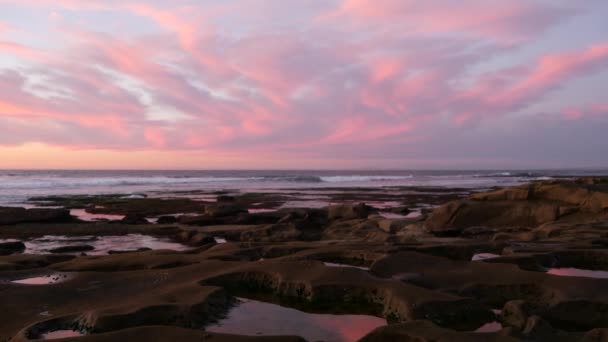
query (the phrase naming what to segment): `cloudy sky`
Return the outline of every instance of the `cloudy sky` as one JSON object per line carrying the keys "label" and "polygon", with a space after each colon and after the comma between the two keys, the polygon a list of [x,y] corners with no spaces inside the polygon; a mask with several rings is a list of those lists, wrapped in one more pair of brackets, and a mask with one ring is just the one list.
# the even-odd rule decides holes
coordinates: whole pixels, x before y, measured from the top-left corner
{"label": "cloudy sky", "polygon": [[248,168],[511,168],[608,167],[608,0],[531,0],[195,0],[0,0],[0,168],[159,168],[163,169]]}

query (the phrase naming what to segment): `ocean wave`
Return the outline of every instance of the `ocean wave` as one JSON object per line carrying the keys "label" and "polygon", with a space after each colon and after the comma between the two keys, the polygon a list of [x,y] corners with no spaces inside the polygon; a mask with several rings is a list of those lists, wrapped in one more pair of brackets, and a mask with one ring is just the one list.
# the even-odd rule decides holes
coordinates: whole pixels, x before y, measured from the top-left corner
{"label": "ocean wave", "polygon": [[413,175],[401,176],[371,176],[349,175],[343,176],[325,176],[319,178],[324,182],[332,183],[347,182],[359,182],[380,181],[392,181],[410,179],[414,177]]}
{"label": "ocean wave", "polygon": [[159,186],[209,184],[232,183],[253,183],[258,182],[263,183],[274,182],[297,183],[343,183],[366,182],[393,181],[411,179],[414,175],[399,176],[377,175],[342,175],[328,176],[306,175],[266,175],[264,176],[243,176],[225,177],[211,176],[205,177],[183,176],[143,176],[135,177],[131,176],[115,177],[38,177],[33,176],[25,177],[11,177],[7,179],[0,176],[0,189],[8,190],[13,189],[31,189],[72,188],[93,187],[108,188],[132,186],[161,185]]}
{"label": "ocean wave", "polygon": [[503,177],[508,178],[535,178],[548,177],[548,176],[540,173],[530,172],[491,172],[493,173],[481,174],[476,174],[472,176],[474,177],[481,178],[485,178],[489,177],[494,178],[499,178]]}
{"label": "ocean wave", "polygon": [[318,183],[323,182],[322,177],[310,175],[300,175],[298,176],[273,176],[251,177],[247,178],[248,180],[259,181],[270,181],[291,182],[299,182]]}

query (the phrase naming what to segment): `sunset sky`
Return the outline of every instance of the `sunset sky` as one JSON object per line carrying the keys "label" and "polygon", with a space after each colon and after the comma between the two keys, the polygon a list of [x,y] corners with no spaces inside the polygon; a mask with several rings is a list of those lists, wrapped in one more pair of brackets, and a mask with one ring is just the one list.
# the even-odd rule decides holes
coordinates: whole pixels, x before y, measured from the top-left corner
{"label": "sunset sky", "polygon": [[158,169],[261,168],[545,168],[608,167],[608,0],[478,0],[456,1],[432,0],[72,0],[0,0],[0,168],[154,168]]}

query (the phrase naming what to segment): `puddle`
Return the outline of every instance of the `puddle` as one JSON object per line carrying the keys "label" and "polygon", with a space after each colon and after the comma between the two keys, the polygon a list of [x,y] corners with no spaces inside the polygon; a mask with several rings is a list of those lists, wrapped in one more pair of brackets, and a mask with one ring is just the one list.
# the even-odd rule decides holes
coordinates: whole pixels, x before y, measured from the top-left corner
{"label": "puddle", "polygon": [[86,212],[84,209],[71,209],[70,212],[71,215],[74,216],[83,221],[89,222],[102,221],[109,220],[107,221],[121,220],[126,216],[122,215],[118,215],[100,214],[94,214]]}
{"label": "puddle", "polygon": [[206,331],[241,335],[258,336],[298,335],[309,341],[344,342],[356,341],[363,337],[376,328],[388,324],[385,319],[372,316],[358,315],[346,315],[312,314],[281,306],[247,299],[238,299],[242,302],[229,311],[227,318],[207,327]]}
{"label": "puddle", "polygon": [[[26,247],[25,254],[49,254],[50,250],[61,247],[80,246],[87,245],[95,249],[85,253],[88,255],[105,255],[112,251],[136,251],[140,249],[150,249],[157,250],[161,249],[181,251],[190,249],[188,246],[178,243],[156,237],[138,234],[129,234],[120,236],[79,236],[75,237],[59,236],[44,236],[41,238],[24,241]],[[80,252],[66,253],[80,255]]]}
{"label": "puddle", "polygon": [[132,195],[128,195],[120,197],[122,199],[143,199],[147,198],[147,195],[143,194],[130,194]]}
{"label": "puddle", "polygon": [[39,339],[44,340],[52,340],[65,338],[78,337],[84,336],[86,335],[81,332],[76,330],[56,330],[58,331],[53,331],[41,334],[39,338]]}
{"label": "puddle", "polygon": [[403,206],[403,204],[399,202],[393,201],[376,202],[370,201],[366,201],[365,204],[373,207],[379,209],[388,209]]}
{"label": "puddle", "polygon": [[590,270],[574,268],[551,268],[545,273],[558,276],[573,277],[580,277],[597,278],[608,279],[608,271],[594,270]]}
{"label": "puddle", "polygon": [[224,238],[218,237],[214,237],[215,242],[218,244],[223,244],[227,243],[227,240]]}
{"label": "puddle", "polygon": [[370,269],[369,267],[357,266],[345,264],[335,263],[328,262],[324,262],[325,266],[332,267],[340,267],[351,268],[355,268],[367,271],[371,270]]}
{"label": "puddle", "polygon": [[475,332],[482,333],[487,333],[496,332],[502,330],[503,328],[502,324],[499,322],[494,321],[494,322],[487,323],[482,326],[476,330],[475,331]]}
{"label": "puddle", "polygon": [[304,208],[319,209],[327,206],[330,205],[330,202],[326,200],[291,200],[283,203],[280,207],[281,208]]}
{"label": "puddle", "polygon": [[25,285],[50,285],[59,283],[64,282],[73,278],[73,276],[69,274],[65,273],[56,273],[54,274],[45,275],[43,276],[33,277],[22,279],[11,281],[13,283]]}
{"label": "puddle", "polygon": [[501,255],[490,253],[477,253],[479,254],[474,254],[471,260],[474,261],[484,260],[489,259],[502,257]]}
{"label": "puddle", "polygon": [[387,219],[413,219],[418,218],[422,215],[420,211],[413,211],[405,215],[388,212],[379,212],[379,215]]}
{"label": "puddle", "polygon": [[251,214],[264,213],[268,213],[275,212],[278,210],[276,209],[261,209],[263,208],[258,209],[252,208],[254,209],[248,209],[248,213]]}

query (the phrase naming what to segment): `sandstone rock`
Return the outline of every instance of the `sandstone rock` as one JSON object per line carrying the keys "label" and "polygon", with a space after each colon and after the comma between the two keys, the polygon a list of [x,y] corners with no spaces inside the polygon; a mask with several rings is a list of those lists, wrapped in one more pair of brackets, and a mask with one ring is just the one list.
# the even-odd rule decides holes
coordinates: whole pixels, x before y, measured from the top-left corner
{"label": "sandstone rock", "polygon": [[424,224],[429,231],[438,232],[453,230],[460,231],[465,228],[478,226],[495,227],[534,227],[544,223],[553,221],[558,218],[559,210],[559,206],[549,203],[540,203],[524,201],[481,201],[461,200],[459,201],[451,202],[433,211]]}
{"label": "sandstone rock", "polygon": [[205,214],[211,217],[219,217],[234,216],[238,215],[242,213],[247,213],[247,210],[242,207],[238,205],[232,204],[219,203],[215,205],[207,205],[205,208]]}
{"label": "sandstone rock", "polygon": [[440,327],[427,321],[412,321],[407,323],[394,324],[378,328],[359,341],[362,342],[377,342],[400,341],[433,342],[451,342],[456,341],[463,342],[467,341],[478,342],[515,342],[519,340],[509,336],[500,332],[488,333],[460,332]]}
{"label": "sandstone rock", "polygon": [[0,255],[9,255],[17,253],[22,253],[25,249],[26,247],[24,243],[19,241],[14,241],[16,242],[8,242],[0,243]]}
{"label": "sandstone rock", "polygon": [[272,225],[268,225],[247,231],[241,233],[240,238],[241,241],[255,241],[276,242],[291,241],[298,240],[303,233],[292,224],[274,224]]}
{"label": "sandstone rock", "polygon": [[400,220],[384,219],[379,221],[378,222],[378,227],[382,230],[390,234],[394,234],[401,230],[406,226],[412,222],[409,220]]}
{"label": "sandstone rock", "polygon": [[526,185],[521,187],[503,189],[492,192],[484,193],[478,193],[470,195],[470,199],[474,200],[483,201],[501,201],[528,200],[530,196],[530,186]]}
{"label": "sandstone rock", "polygon": [[345,220],[360,219],[367,218],[373,209],[363,203],[355,204],[350,204],[334,205],[327,207],[328,218],[331,220],[336,220],[341,219]]}
{"label": "sandstone rock", "polygon": [[62,209],[47,209],[39,208],[29,209],[10,207],[0,207],[0,225],[7,225],[32,222],[49,223],[69,222],[73,220],[73,218],[68,210]]}
{"label": "sandstone rock", "polygon": [[174,216],[160,216],[157,221],[158,224],[172,224],[177,222],[177,218]]}
{"label": "sandstone rock", "polygon": [[57,254],[64,253],[73,253],[91,251],[95,249],[93,246],[87,245],[76,245],[72,246],[66,246],[55,248],[48,251],[51,253]]}
{"label": "sandstone rock", "polygon": [[198,233],[193,236],[192,236],[188,242],[188,245],[195,246],[200,246],[202,245],[215,243],[215,239],[213,237],[206,234],[200,233]]}
{"label": "sandstone rock", "polygon": [[538,316],[532,316],[527,319],[524,329],[523,334],[535,340],[543,341],[547,341],[552,340],[552,338],[556,333],[552,326],[540,317]]}
{"label": "sandstone rock", "polygon": [[150,223],[145,219],[147,218],[140,216],[142,215],[134,214],[127,214],[121,221],[121,223],[128,224],[146,224]]}
{"label": "sandstone rock", "polygon": [[523,300],[512,300],[505,304],[502,310],[502,318],[503,322],[518,329],[519,330],[523,330],[527,323],[530,313],[531,309],[530,305]]}
{"label": "sandstone rock", "polygon": [[234,202],[236,201],[236,197],[235,196],[227,195],[220,195],[216,197],[217,202]]}

